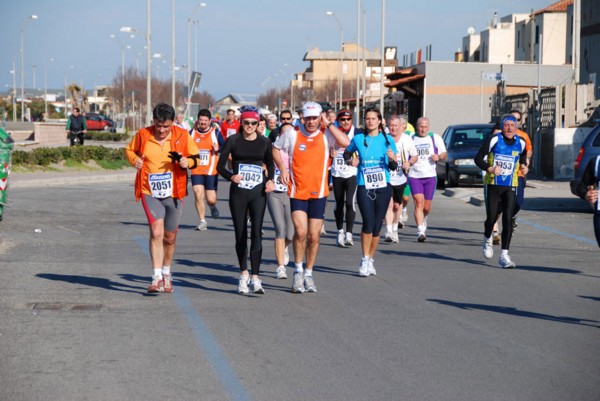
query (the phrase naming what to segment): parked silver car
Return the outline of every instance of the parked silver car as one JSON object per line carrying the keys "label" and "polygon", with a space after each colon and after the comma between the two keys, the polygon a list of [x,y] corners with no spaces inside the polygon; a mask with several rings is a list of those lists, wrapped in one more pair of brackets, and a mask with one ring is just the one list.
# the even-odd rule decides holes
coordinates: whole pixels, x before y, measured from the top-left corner
{"label": "parked silver car", "polygon": [[578,184],[581,180],[582,175],[590,160],[591,160],[596,156],[600,154],[600,124],[598,122],[589,133],[581,146],[579,154],[574,163],[574,179],[570,181],[570,185],[571,191],[574,195],[579,196],[575,189]]}
{"label": "parked silver car", "polygon": [[445,184],[451,187],[457,186],[460,179],[469,179],[472,181],[481,182],[481,169],[475,165],[474,159],[482,144],[484,139],[492,133],[494,124],[462,124],[448,126],[442,136],[448,153],[447,158],[445,162],[438,162],[437,169],[438,183],[442,186]]}

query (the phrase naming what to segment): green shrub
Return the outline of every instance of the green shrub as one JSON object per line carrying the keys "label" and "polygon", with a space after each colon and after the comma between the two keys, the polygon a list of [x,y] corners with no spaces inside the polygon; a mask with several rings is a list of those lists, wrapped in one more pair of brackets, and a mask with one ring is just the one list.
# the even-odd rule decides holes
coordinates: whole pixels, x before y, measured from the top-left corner
{"label": "green shrub", "polygon": [[109,148],[102,146],[77,146],[73,147],[39,148],[28,151],[24,151],[18,150],[13,152],[12,161],[13,165],[30,165],[47,166],[54,163],[58,163],[64,160],[68,160],[80,163],[85,162],[90,160],[111,162],[116,161],[125,160],[125,152],[124,148]]}
{"label": "green shrub", "polygon": [[85,136],[85,139],[91,140],[102,141],[108,141],[123,142],[129,140],[130,136],[126,133],[121,134],[119,133],[114,133],[106,131],[88,131]]}

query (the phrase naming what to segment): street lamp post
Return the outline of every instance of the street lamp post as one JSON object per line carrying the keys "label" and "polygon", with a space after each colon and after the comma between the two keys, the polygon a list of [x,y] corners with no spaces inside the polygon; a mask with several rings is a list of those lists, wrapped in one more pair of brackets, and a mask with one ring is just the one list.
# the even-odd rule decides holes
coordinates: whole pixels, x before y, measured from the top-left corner
{"label": "street lamp post", "polygon": [[381,27],[382,25],[381,32],[381,60],[380,83],[380,111],[383,117],[384,113],[384,97],[383,93],[384,75],[384,59],[385,53],[384,49],[385,19],[385,0],[382,0],[382,14],[381,18],[382,22]]}
{"label": "street lamp post", "polygon": [[357,127],[359,122],[360,104],[359,98],[360,92],[360,58],[359,54],[360,32],[360,17],[361,9],[360,11],[361,1],[357,0],[357,29],[356,40],[357,44],[356,49],[356,99],[355,103],[354,124]]}
{"label": "street lamp post", "polygon": [[25,68],[24,63],[24,34],[25,28],[29,20],[34,20],[38,19],[38,15],[31,15],[22,23],[20,32],[21,46],[20,52],[21,60],[21,121],[24,121],[25,114],[24,111],[24,95],[25,97],[24,88],[24,72]]}
{"label": "street lamp post", "polygon": [[[205,7],[208,5],[202,1],[196,5],[189,17],[187,21],[188,23],[187,51],[188,66],[191,66],[190,43],[190,28],[191,24],[197,25],[200,21],[192,19],[198,8]],[[189,82],[191,77],[191,68],[188,68],[187,82]],[[194,39],[194,47],[196,52],[196,42]],[[195,63],[193,67],[196,67]]]}
{"label": "street lamp post", "polygon": [[343,28],[335,12],[327,11],[326,14],[330,16],[334,16],[339,28],[340,32],[340,44],[339,67],[339,71],[338,73],[339,77],[338,81],[339,87],[338,91],[339,99],[339,108],[338,110],[343,108],[342,85],[342,71],[343,49]]}
{"label": "street lamp post", "polygon": [[17,94],[16,81],[16,63],[14,59],[13,60],[13,67],[11,71],[9,72],[12,74],[13,78],[13,94],[12,98],[13,116],[13,122],[16,122],[16,98]]}
{"label": "street lamp post", "polygon": [[146,90],[147,94],[146,111],[146,125],[149,126],[152,121],[151,98],[151,21],[150,17],[151,11],[151,1],[147,0],[147,24],[146,33],[147,61],[146,82],[147,86]]}
{"label": "street lamp post", "polygon": [[[48,114],[47,103],[47,62],[44,66],[44,110],[45,116],[47,119]],[[50,58],[49,61],[52,62],[54,61],[54,58]]]}
{"label": "street lamp post", "polygon": [[172,45],[171,68],[171,74],[172,88],[171,93],[172,101],[171,103],[174,108],[176,108],[175,95],[176,72],[175,67],[175,0],[171,0],[172,6]]}
{"label": "street lamp post", "polygon": [[[363,107],[366,103],[366,73],[367,69],[366,56],[367,40],[366,42],[367,28],[367,17],[366,10],[361,6],[364,24],[363,22],[363,35],[362,58],[362,66],[361,68],[363,72],[362,87],[362,91],[363,97],[362,101]],[[359,121],[363,121],[360,118]],[[360,109],[359,112],[360,115]]]}
{"label": "street lamp post", "polygon": [[122,113],[126,112],[125,111],[125,56],[125,47],[123,44],[116,35],[112,34],[111,33],[110,37],[116,40],[119,45],[121,49],[121,64],[122,92]]}
{"label": "street lamp post", "polygon": [[[185,109],[186,116],[189,116],[191,99],[192,95],[192,89],[189,84],[190,84],[192,68],[191,70],[190,35],[190,28],[191,24],[194,24],[194,28],[199,21],[188,18],[188,29],[187,46],[188,44],[187,53],[188,63],[185,77],[186,81],[183,84],[188,86],[186,101],[186,111]],[[194,50],[196,53],[196,41],[194,36]],[[202,4],[207,5],[204,3],[199,3]]]}

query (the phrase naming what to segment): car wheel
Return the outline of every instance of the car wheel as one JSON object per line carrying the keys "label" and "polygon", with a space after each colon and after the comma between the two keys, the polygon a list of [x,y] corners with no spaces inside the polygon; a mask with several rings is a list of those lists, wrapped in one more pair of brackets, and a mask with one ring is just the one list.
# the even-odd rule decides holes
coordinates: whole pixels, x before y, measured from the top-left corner
{"label": "car wheel", "polygon": [[456,171],[448,170],[447,171],[447,182],[449,187],[454,187],[458,186],[458,175]]}
{"label": "car wheel", "polygon": [[103,130],[107,132],[110,132],[111,127],[107,125],[105,126],[104,126]]}
{"label": "car wheel", "polygon": [[439,189],[445,189],[446,185],[445,179],[440,175],[437,175],[436,180],[436,188]]}

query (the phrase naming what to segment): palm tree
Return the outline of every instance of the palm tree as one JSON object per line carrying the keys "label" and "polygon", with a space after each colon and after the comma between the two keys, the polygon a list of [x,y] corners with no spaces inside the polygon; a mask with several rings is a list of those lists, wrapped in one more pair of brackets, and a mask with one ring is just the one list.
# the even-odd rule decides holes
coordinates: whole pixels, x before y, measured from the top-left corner
{"label": "palm tree", "polygon": [[73,83],[67,87],[67,91],[70,93],[72,101],[72,107],[76,107],[80,108],[79,100],[80,96],[81,89],[77,84]]}

